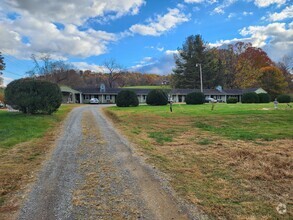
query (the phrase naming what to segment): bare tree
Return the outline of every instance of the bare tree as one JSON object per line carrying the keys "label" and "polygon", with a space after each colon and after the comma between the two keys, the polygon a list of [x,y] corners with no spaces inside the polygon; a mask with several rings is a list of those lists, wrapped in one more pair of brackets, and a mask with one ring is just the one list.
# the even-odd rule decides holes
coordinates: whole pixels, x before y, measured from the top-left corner
{"label": "bare tree", "polygon": [[111,59],[104,61],[103,65],[105,68],[107,72],[106,74],[108,74],[107,82],[109,87],[112,88],[114,87],[114,83],[120,78],[121,78],[123,72],[122,69],[121,65],[118,64],[115,59],[111,58]]}
{"label": "bare tree", "polygon": [[[72,85],[72,81],[71,78],[75,78],[77,84],[80,84],[76,78],[80,78],[74,66],[65,62],[61,60],[52,60],[50,56],[51,55],[45,55],[39,58],[39,59],[35,56],[37,55],[32,54],[31,59],[32,59],[34,64],[34,68],[31,70],[27,72],[30,76],[37,77],[41,79],[45,79],[52,82],[59,84],[61,83],[64,84],[68,84]],[[79,77],[74,77],[74,75],[76,75]],[[81,78],[80,81],[82,81]]]}

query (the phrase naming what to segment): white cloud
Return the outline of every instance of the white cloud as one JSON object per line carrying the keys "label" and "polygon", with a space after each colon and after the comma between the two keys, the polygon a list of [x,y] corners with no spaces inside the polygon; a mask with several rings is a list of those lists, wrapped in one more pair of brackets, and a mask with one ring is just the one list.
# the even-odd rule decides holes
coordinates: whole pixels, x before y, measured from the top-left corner
{"label": "white cloud", "polygon": [[[31,53],[46,53],[61,57],[72,56],[87,57],[87,56],[103,54],[107,51],[107,44],[117,40],[117,36],[115,34],[102,31],[98,31],[91,29],[80,31],[76,25],[70,24],[65,25],[63,30],[59,30],[53,23],[46,21],[42,21],[28,15],[24,15],[19,19],[1,22],[0,25],[0,29],[7,30],[9,31],[1,31],[0,34],[1,47],[5,52],[7,54],[20,58],[28,58]],[[30,41],[28,42],[23,42],[24,37]]]}
{"label": "white cloud", "polygon": [[185,3],[201,3],[205,1],[206,0],[184,0]]}
{"label": "white cloud", "polygon": [[278,4],[276,5],[280,6],[286,3],[286,0],[255,0],[254,3],[257,7],[267,7],[273,4]]}
{"label": "white cloud", "polygon": [[172,69],[175,67],[174,54],[176,54],[179,52],[176,50],[166,50],[162,57],[156,58],[146,57],[142,60],[136,65],[131,67],[129,70],[132,71],[138,71],[144,73],[154,73],[162,75],[168,74],[172,73]]}
{"label": "white cloud", "polygon": [[117,18],[127,14],[137,14],[141,6],[145,4],[145,0],[113,0],[109,1],[101,0],[70,0],[72,1],[64,0],[52,0],[44,2],[43,0],[26,1],[22,0],[4,0],[5,5],[9,8],[12,9],[21,14],[29,14],[36,18],[40,20],[45,20],[51,22],[59,22],[69,24],[82,25],[88,18],[93,17],[91,18],[99,17],[101,18],[106,16],[111,15],[115,18]]}
{"label": "white cloud", "polygon": [[268,20],[271,21],[279,21],[290,18],[293,18],[293,5],[289,6],[288,6],[279,13],[276,13],[270,14]]}
{"label": "white cloud", "polygon": [[228,19],[230,19],[236,16],[236,13],[231,13],[228,15]]}
{"label": "white cloud", "polygon": [[217,0],[184,0],[185,3],[192,3],[190,4],[198,3],[196,4],[206,2],[210,4],[213,4],[219,1]]}
{"label": "white cloud", "polygon": [[[49,54],[53,57],[65,58],[69,56],[84,57],[95,55],[99,55],[107,52],[107,47],[110,42],[117,41],[120,35],[106,32],[89,28],[80,30],[79,26],[84,24],[89,19],[105,19],[108,15],[117,18],[127,14],[137,14],[140,7],[146,2],[143,0],[113,0],[109,1],[97,0],[73,0],[69,2],[66,0],[52,0],[45,3],[41,0],[28,1],[18,0],[4,0],[0,5],[0,30],[7,30],[5,31],[0,31],[0,36],[1,48],[5,54],[11,55],[23,59],[29,59],[31,53],[44,53]],[[7,15],[15,12],[18,15],[17,18],[9,19]],[[58,29],[58,24],[63,27]]]}
{"label": "white cloud", "polygon": [[253,15],[253,12],[249,12],[245,11],[242,13],[244,16]]}
{"label": "white cloud", "polygon": [[175,8],[176,9],[168,9],[168,13],[162,16],[158,15],[154,20],[149,19],[149,24],[145,25],[141,24],[136,24],[132,26],[131,26],[129,30],[133,33],[136,33],[142,35],[159,36],[168,31],[174,28],[181,23],[189,21],[189,16],[185,15],[185,14],[180,12],[179,9]]}
{"label": "white cloud", "polygon": [[106,69],[102,66],[101,66],[94,64],[89,64],[86,62],[71,62],[71,64],[72,64],[79,69],[84,71],[87,70],[88,70],[96,72],[106,72]]}
{"label": "white cloud", "polygon": [[235,3],[237,0],[224,0],[222,4],[218,6],[213,10],[211,14],[223,14],[225,13],[224,9]]}

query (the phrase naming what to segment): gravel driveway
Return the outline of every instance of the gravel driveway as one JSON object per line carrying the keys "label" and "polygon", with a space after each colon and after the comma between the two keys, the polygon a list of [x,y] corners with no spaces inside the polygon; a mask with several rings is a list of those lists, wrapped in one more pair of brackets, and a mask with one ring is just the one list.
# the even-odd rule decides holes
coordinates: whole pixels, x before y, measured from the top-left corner
{"label": "gravel driveway", "polygon": [[136,156],[132,152],[131,148],[126,140],[117,133],[109,121],[108,122],[101,112],[102,105],[97,105],[93,106],[84,106],[76,108],[71,112],[64,126],[64,132],[61,134],[51,158],[47,161],[39,175],[37,180],[21,209],[18,219],[37,220],[46,219],[50,220],[59,219],[165,219],[188,219],[187,214],[181,211],[173,198],[162,185],[152,169],[146,165]]}

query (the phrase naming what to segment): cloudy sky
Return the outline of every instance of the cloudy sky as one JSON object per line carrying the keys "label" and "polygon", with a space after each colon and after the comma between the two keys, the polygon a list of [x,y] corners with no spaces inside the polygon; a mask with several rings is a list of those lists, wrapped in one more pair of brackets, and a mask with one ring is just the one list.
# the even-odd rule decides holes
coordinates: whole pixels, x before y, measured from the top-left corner
{"label": "cloudy sky", "polygon": [[5,82],[25,76],[26,71],[32,68],[31,54],[47,54],[56,59],[61,59],[71,63],[80,69],[100,70],[103,62],[108,59],[113,58],[126,69],[152,73],[169,74],[174,66],[173,55],[177,48],[181,47],[187,36],[194,34],[201,34],[204,40],[212,46],[219,46],[240,41],[251,42],[254,46],[263,48],[274,61],[278,61],[285,55],[293,55],[293,7],[292,0],[81,0],[52,0],[48,1],[38,0],[0,0],[0,50],[4,56],[6,64],[4,75]]}

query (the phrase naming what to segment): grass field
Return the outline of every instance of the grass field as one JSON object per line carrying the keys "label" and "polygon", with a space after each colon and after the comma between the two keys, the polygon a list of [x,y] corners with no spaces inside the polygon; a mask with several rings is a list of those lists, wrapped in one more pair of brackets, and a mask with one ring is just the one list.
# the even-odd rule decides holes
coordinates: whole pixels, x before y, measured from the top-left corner
{"label": "grass field", "polygon": [[[219,104],[215,105],[215,110],[211,112],[211,104],[193,106],[189,105],[173,105],[173,113],[169,112],[168,106],[153,107],[149,106],[142,106],[130,108],[123,108],[113,107],[105,109],[106,114],[113,119],[115,123],[136,145],[137,150],[148,158],[147,160],[169,176],[171,184],[178,194],[191,203],[195,204],[202,210],[213,218],[240,219],[292,219],[292,172],[293,164],[292,160],[293,132],[293,110],[280,103],[278,111],[273,109],[273,104]],[[280,214],[277,210],[278,204],[285,204],[287,209],[285,214]]]}
{"label": "grass field", "polygon": [[0,110],[0,219],[7,219],[7,215],[18,209],[18,204],[14,195],[15,192],[19,190],[34,178],[34,173],[39,167],[46,155],[50,150],[59,131],[60,122],[64,119],[71,109],[78,105],[62,105],[57,112],[52,115],[27,115],[16,112],[9,112],[5,110]]}

